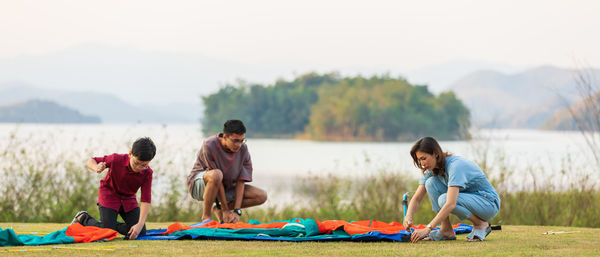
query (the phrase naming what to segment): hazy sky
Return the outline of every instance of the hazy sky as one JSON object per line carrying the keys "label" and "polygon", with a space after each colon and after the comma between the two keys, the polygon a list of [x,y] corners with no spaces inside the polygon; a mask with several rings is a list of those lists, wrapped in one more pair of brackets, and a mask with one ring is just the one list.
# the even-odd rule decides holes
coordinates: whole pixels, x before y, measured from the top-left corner
{"label": "hazy sky", "polygon": [[121,46],[130,46],[146,50],[198,53],[245,63],[278,62],[300,62],[331,66],[357,65],[370,66],[391,66],[399,68],[415,68],[459,58],[475,59],[521,66],[547,64],[570,67],[575,57],[600,66],[600,34],[597,30],[600,26],[600,1],[551,1],[547,0],[531,1],[347,1],[304,0],[300,1],[126,1],[15,1],[3,0],[0,9],[0,57],[47,53],[90,42]]}
{"label": "hazy sky", "polygon": [[[542,65],[574,67],[577,61],[596,67],[600,66],[600,14],[600,1],[555,1],[549,0],[521,1],[403,1],[347,1],[284,1],[280,0],[264,1],[154,1],[150,0],[120,1],[107,0],[97,1],[76,0],[70,1],[20,1],[0,0],[0,60],[7,60],[3,78],[28,82],[38,86],[67,88],[88,85],[84,90],[112,86],[128,94],[135,94],[140,85],[146,86],[148,98],[154,101],[174,101],[197,102],[199,94],[213,92],[221,82],[230,82],[238,77],[261,83],[272,83],[278,76],[289,77],[292,73],[341,71],[345,73],[354,72],[364,74],[389,71],[394,75],[413,72],[410,82],[435,84],[435,78],[447,84],[464,70],[450,71],[455,65],[439,66],[458,59],[498,64],[494,67],[532,67]],[[130,74],[128,70],[114,71],[102,68],[94,74],[73,71],[66,65],[63,71],[45,68],[55,63],[38,65],[10,66],[11,58],[48,55],[88,44],[93,44],[152,53],[203,56],[227,63],[235,63],[257,68],[244,74],[233,73],[227,64],[224,68],[199,67],[186,73],[177,70],[189,70],[189,66],[178,67],[178,63],[168,63],[170,70],[160,67],[152,71],[158,78],[141,81],[145,74]],[[199,74],[205,81],[192,77],[198,68],[211,76]],[[437,67],[419,75],[422,67]],[[106,77],[106,81],[98,81],[97,76]],[[444,70],[451,74],[444,77]]]}

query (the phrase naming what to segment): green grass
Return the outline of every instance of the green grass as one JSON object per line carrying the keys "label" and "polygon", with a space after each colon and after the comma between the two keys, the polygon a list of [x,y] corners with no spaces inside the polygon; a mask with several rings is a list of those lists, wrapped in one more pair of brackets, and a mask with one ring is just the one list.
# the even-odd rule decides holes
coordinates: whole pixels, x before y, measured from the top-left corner
{"label": "green grass", "polygon": [[[298,242],[226,241],[189,240],[159,241],[124,241],[122,236],[118,236],[116,240],[104,243],[90,243],[20,247],[0,247],[0,256],[97,256],[110,254],[112,256],[138,256],[142,255],[155,256],[251,256],[273,255],[278,256],[394,256],[402,255],[416,256],[496,256],[500,255],[515,256],[525,255],[530,256],[597,256],[600,251],[600,229],[590,228],[543,226],[504,226],[502,231],[493,231],[484,242],[476,243],[469,243],[464,241],[465,235],[459,235],[457,241],[432,242],[422,242],[415,244],[400,242],[384,242],[368,243],[346,242]],[[46,223],[0,223],[1,228],[13,228],[17,233],[30,232],[49,233],[63,228],[68,224]],[[165,228],[172,223],[148,223],[148,229]],[[543,235],[548,231],[567,231],[573,233],[566,233],[550,235]],[[122,246],[127,247],[109,251],[103,250],[110,246]],[[11,252],[18,249],[23,249],[29,251],[17,252]],[[61,249],[53,249],[54,246],[65,247]]]}

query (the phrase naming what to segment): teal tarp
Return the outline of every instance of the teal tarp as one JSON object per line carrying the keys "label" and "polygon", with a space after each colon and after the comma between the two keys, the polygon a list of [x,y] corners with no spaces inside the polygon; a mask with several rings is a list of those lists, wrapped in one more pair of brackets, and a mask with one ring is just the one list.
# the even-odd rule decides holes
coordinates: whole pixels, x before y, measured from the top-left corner
{"label": "teal tarp", "polygon": [[18,235],[11,229],[6,229],[0,230],[0,246],[12,246],[35,245],[58,244],[72,243],[76,242],[73,237],[66,236],[66,232],[67,228],[42,236],[30,235]]}

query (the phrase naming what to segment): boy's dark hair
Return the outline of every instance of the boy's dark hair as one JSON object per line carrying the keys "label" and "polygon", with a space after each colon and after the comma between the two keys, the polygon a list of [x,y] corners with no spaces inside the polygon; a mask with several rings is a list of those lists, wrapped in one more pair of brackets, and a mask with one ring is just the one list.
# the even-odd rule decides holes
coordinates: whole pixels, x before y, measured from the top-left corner
{"label": "boy's dark hair", "polygon": [[133,143],[131,151],[133,156],[135,156],[138,160],[143,161],[149,161],[153,159],[155,155],[156,152],[156,148],[152,140],[148,137],[142,137],[144,138],[139,138]]}
{"label": "boy's dark hair", "polygon": [[246,133],[246,129],[242,121],[240,120],[227,120],[224,124],[223,133],[227,135],[236,134],[240,134],[238,135],[244,134]]}

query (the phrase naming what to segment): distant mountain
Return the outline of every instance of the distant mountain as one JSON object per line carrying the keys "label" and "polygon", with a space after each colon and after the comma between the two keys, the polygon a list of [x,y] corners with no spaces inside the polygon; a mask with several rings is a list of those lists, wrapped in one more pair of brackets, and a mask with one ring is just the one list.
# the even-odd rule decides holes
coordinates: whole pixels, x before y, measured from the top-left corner
{"label": "distant mountain", "polygon": [[403,74],[407,80],[414,84],[421,84],[428,85],[429,89],[436,93],[446,90],[452,83],[473,72],[481,70],[491,70],[503,73],[513,73],[524,69],[500,63],[495,63],[476,60],[457,59],[435,65],[431,65],[403,73]]}
{"label": "distant mountain", "polygon": [[17,123],[21,122],[26,123],[101,123],[100,117],[83,115],[77,111],[50,101],[40,100],[29,100],[20,103],[9,105],[0,106],[0,122],[6,122]]}
{"label": "distant mountain", "polygon": [[[471,111],[473,124],[483,127],[508,128],[538,128],[559,109],[564,108],[568,103],[576,99],[575,71],[548,66],[543,66],[515,74],[505,74],[494,71],[480,71],[469,74],[458,80],[449,87],[467,106]],[[591,70],[596,74],[600,75],[600,70]]]}
{"label": "distant mountain", "polygon": [[[578,121],[592,121],[591,123],[583,124],[577,124],[568,108],[563,108],[559,109],[541,125],[541,129],[556,130],[579,130],[581,125],[581,129],[588,130],[588,129],[597,130],[600,125],[597,118],[600,118],[600,110],[598,105],[591,107],[593,105],[587,105],[583,99],[570,106]],[[596,95],[586,99],[594,99],[590,103],[597,102],[595,103],[600,103],[600,91],[595,94]],[[586,127],[586,125],[590,125],[591,127]]]}
{"label": "distant mountain", "polygon": [[106,123],[192,123],[197,122],[199,115],[199,105],[188,104],[156,105],[147,104],[139,106],[135,106],[116,96],[110,93],[84,92],[75,92],[71,91],[43,89],[24,83],[15,82],[0,84],[0,105],[3,105],[26,101],[32,99],[43,99],[55,102],[76,110],[85,115],[98,116]]}
{"label": "distant mountain", "polygon": [[117,96],[132,104],[155,103],[162,105],[175,103],[198,104],[200,95],[207,95],[218,90],[220,86],[229,82],[235,82],[237,78],[260,83],[265,77],[272,81],[291,69],[281,65],[247,64],[191,53],[146,51],[132,47],[95,44],[81,44],[57,52],[39,55],[25,55],[8,58],[0,58],[0,82],[23,81],[44,89],[75,91],[85,91],[109,93]]}

